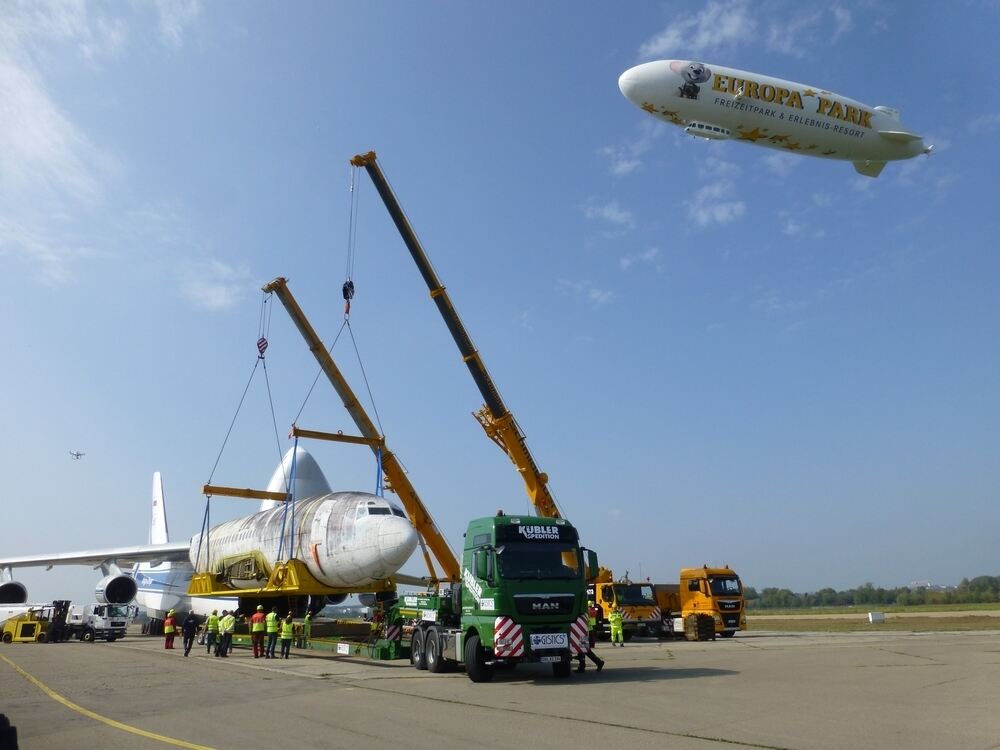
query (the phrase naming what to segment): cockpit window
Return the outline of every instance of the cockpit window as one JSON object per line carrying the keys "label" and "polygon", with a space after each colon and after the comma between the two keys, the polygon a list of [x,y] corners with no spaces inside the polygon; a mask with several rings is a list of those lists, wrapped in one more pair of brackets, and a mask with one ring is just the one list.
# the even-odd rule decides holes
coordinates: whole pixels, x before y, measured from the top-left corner
{"label": "cockpit window", "polygon": [[401,509],[393,507],[392,510],[392,514],[399,517],[406,518],[405,514]]}
{"label": "cockpit window", "polygon": [[369,515],[390,515],[391,513],[390,509],[386,507],[369,506],[368,511]]}

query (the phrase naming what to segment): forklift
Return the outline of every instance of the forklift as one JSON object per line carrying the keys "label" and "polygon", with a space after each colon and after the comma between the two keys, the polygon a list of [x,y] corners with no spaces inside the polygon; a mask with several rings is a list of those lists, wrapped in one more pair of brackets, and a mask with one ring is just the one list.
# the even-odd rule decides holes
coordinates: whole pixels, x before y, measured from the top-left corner
{"label": "forklift", "polygon": [[57,642],[65,639],[66,619],[70,604],[69,600],[56,600],[52,604],[33,608],[20,615],[10,618],[3,623],[2,632],[2,639],[3,643]]}

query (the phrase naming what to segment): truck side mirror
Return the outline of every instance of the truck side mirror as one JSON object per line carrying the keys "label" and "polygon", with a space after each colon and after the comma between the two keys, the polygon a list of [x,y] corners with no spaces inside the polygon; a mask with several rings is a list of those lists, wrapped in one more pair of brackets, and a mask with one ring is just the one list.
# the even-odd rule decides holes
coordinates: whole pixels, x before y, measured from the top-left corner
{"label": "truck side mirror", "polygon": [[593,551],[588,549],[586,552],[586,563],[585,580],[592,580],[598,574],[598,559],[596,553]]}

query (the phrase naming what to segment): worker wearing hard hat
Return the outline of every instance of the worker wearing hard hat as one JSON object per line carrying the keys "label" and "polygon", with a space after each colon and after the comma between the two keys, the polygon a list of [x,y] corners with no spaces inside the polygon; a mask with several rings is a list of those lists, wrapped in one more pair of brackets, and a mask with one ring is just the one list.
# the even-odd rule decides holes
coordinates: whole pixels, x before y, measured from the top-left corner
{"label": "worker wearing hard hat", "polygon": [[297,647],[302,648],[311,648],[311,639],[312,613],[307,610],[300,628],[299,637],[297,643]]}
{"label": "worker wearing hard hat", "polygon": [[281,643],[281,658],[289,659],[290,649],[295,633],[295,628],[293,620],[293,616],[290,611],[287,616],[281,623],[280,629]]}
{"label": "worker wearing hard hat", "polygon": [[258,605],[255,612],[250,618],[250,633],[254,659],[259,658],[265,654],[264,645],[264,637],[266,629],[265,615],[263,605]]}
{"label": "worker wearing hard hat", "polygon": [[621,610],[616,604],[609,614],[608,620],[610,626],[612,646],[617,645],[624,647],[623,636],[623,615]]}
{"label": "worker wearing hard hat", "polygon": [[164,626],[163,630],[165,638],[164,649],[172,649],[177,627],[176,621],[174,617],[174,610],[170,609],[167,613],[166,617],[164,621]]}
{"label": "worker wearing hard hat", "polygon": [[235,630],[236,618],[233,612],[229,612],[224,610],[223,615],[220,619],[220,642],[215,655],[222,657],[227,657],[232,645],[232,638]]}
{"label": "worker wearing hard hat", "polygon": [[207,653],[211,653],[218,640],[220,627],[220,620],[217,609],[213,609],[211,613],[206,619],[207,647]]}
{"label": "worker wearing hard hat", "polygon": [[275,649],[278,635],[279,623],[279,619],[275,605],[265,618],[265,626],[267,637],[267,644],[265,650],[265,658],[277,658],[275,654]]}

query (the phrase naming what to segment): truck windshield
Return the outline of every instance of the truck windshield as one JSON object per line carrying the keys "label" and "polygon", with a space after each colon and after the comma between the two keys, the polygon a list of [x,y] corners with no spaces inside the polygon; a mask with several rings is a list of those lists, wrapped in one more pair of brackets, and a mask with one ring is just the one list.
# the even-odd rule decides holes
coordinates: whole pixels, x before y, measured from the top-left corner
{"label": "truck windshield", "polygon": [[651,585],[631,584],[616,584],[614,587],[615,597],[618,605],[623,606],[655,606],[655,601],[653,595],[653,590]]}
{"label": "truck windshield", "polygon": [[581,576],[579,548],[574,545],[562,543],[507,543],[497,548],[501,576],[505,579],[573,579]]}
{"label": "truck windshield", "polygon": [[128,611],[127,607],[121,606],[109,606],[108,610],[108,617],[115,618],[126,618],[128,615]]}
{"label": "truck windshield", "polygon": [[741,587],[739,578],[735,576],[710,576],[708,579],[711,590],[713,596],[739,596],[741,593]]}

